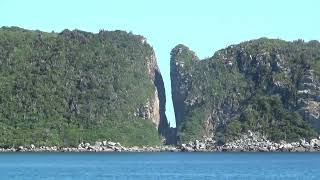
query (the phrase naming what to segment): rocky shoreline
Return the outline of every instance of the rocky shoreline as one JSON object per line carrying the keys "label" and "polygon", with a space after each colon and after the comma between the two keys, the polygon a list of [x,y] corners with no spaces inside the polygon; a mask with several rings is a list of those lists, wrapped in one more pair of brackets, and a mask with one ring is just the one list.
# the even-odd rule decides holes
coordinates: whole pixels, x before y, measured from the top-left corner
{"label": "rocky shoreline", "polygon": [[320,152],[320,136],[316,139],[312,139],[309,141],[302,139],[298,142],[285,142],[287,141],[274,142],[269,140],[264,136],[263,136],[258,133],[254,133],[248,130],[248,134],[245,134],[236,139],[231,142],[226,143],[223,145],[219,146],[217,142],[211,138],[206,138],[205,136],[203,140],[197,140],[193,142],[189,142],[188,144],[182,144],[180,148],[181,151],[190,152],[200,151],[207,152]]}
{"label": "rocky shoreline", "polygon": [[28,147],[18,146],[20,147],[14,148],[16,147],[8,148],[0,148],[0,152],[178,152],[180,151],[178,147],[172,146],[161,146],[149,147],[145,146],[141,147],[136,146],[130,147],[126,147],[122,146],[118,141],[117,143],[110,141],[97,141],[92,145],[89,143],[82,143],[77,146],[79,147],[56,147],[58,146],[48,147],[46,146],[36,147],[32,144]]}
{"label": "rocky shoreline", "polygon": [[38,147],[31,145],[27,147],[20,146],[16,148],[0,148],[0,152],[320,152],[320,136],[316,139],[312,139],[309,141],[302,139],[298,142],[291,142],[289,143],[285,141],[275,142],[270,141],[265,137],[257,133],[253,133],[249,131],[248,134],[245,134],[231,142],[226,143],[223,145],[217,145],[218,143],[212,138],[205,137],[201,140],[190,141],[189,143],[176,146],[160,146],[150,147],[146,146],[140,147],[136,146],[132,147],[126,147],[122,146],[118,141],[117,143],[110,141],[98,141],[91,145],[90,143],[82,143],[77,146],[79,147],[56,147],[58,146],[48,147],[44,146]]}

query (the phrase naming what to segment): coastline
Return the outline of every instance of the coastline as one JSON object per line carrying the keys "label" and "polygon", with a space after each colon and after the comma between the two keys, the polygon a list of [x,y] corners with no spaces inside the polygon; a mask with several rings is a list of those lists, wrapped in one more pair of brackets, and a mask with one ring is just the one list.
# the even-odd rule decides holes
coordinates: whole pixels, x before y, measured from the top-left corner
{"label": "coastline", "polygon": [[289,142],[283,141],[277,142],[273,142],[260,135],[256,133],[249,132],[249,134],[245,134],[235,140],[231,142],[226,143],[223,145],[217,145],[218,143],[211,138],[204,137],[204,139],[200,140],[191,141],[188,143],[174,146],[172,145],[165,145],[152,147],[148,146],[144,146],[140,147],[136,146],[130,147],[126,147],[122,146],[119,142],[105,141],[98,141],[91,145],[90,143],[81,143],[76,147],[59,147],[55,146],[51,147],[42,146],[40,147],[36,147],[32,144],[26,148],[22,146],[9,148],[0,148],[0,153],[3,152],[320,152],[320,137],[316,139],[312,139],[309,141],[302,139],[298,142]]}
{"label": "coastline", "polygon": [[245,149],[229,148],[225,146],[220,146],[215,149],[196,149],[188,150],[181,148],[178,146],[174,147],[163,146],[159,147],[149,147],[129,148],[126,150],[101,149],[82,149],[67,147],[58,148],[52,147],[41,147],[33,149],[27,148],[20,149],[18,148],[0,148],[0,153],[46,153],[44,152],[53,153],[84,153],[88,152],[97,153],[128,153],[132,152],[141,153],[166,152],[173,152],[171,153],[180,152],[196,153],[199,152],[237,152],[241,153],[241,152],[245,153],[250,152],[255,153],[264,152],[268,153],[279,152],[279,153],[284,152],[293,153],[297,152],[301,153],[306,152],[312,152],[319,153],[320,149],[311,148],[309,149],[300,147],[295,149],[296,148],[287,149],[289,148],[284,148],[276,150],[254,149],[249,150]]}

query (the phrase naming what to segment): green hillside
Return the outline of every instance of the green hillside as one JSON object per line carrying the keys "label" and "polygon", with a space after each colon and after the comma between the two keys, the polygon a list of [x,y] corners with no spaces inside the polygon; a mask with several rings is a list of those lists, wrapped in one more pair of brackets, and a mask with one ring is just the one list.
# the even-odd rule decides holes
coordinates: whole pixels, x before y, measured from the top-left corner
{"label": "green hillside", "polygon": [[[120,31],[111,32],[102,30],[96,34],[76,30],[72,31],[65,30],[60,33],[49,33],[38,31],[32,31],[14,27],[1,27],[0,33],[0,146],[5,147],[34,144],[38,146],[44,145],[49,146],[55,145],[60,146],[75,146],[83,141],[93,141],[107,139],[120,142],[126,145],[152,145],[159,144],[161,139],[157,130],[157,124],[152,122],[160,119],[151,115],[147,116],[151,108],[159,111],[159,107],[151,107],[155,99],[155,73],[159,74],[152,47],[146,43],[143,37]],[[164,116],[160,124],[168,125]],[[155,114],[160,112],[150,112]]]}
{"label": "green hillside", "polygon": [[225,142],[251,130],[262,134],[275,141],[284,140],[291,141],[301,139],[315,137],[320,130],[320,82],[319,75],[320,43],[316,41],[305,42],[301,40],[288,42],[282,40],[261,38],[261,39],[244,42],[237,45],[233,45],[218,51],[211,57],[200,61],[193,51],[183,45],[176,46],[171,53],[171,66],[172,94],[177,122],[178,139],[179,143],[202,138],[202,136],[215,137],[217,141]]}

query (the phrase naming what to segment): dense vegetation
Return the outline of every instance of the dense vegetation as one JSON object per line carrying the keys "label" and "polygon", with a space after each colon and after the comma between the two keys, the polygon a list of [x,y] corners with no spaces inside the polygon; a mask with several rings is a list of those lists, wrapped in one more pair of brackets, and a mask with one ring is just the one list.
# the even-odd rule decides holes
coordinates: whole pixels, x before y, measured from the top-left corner
{"label": "dense vegetation", "polygon": [[154,95],[155,87],[152,80],[148,75],[147,66],[153,53],[152,49],[148,44],[143,42],[143,37],[120,31],[109,32],[103,30],[96,34],[89,33],[77,30],[72,31],[66,30],[60,33],[49,33],[37,31],[31,31],[15,27],[10,28],[2,27],[0,32],[0,147],[35,144],[37,146],[45,145],[70,146],[75,146],[82,141],[93,141],[107,139],[120,142],[126,145],[153,145],[161,142],[154,124],[149,119],[145,119],[135,115],[136,110],[144,106],[148,100]]}
{"label": "dense vegetation", "polygon": [[[316,41],[306,43],[301,40],[290,42],[261,38],[261,39],[245,42],[238,45],[233,45],[216,52],[213,57],[202,60],[199,60],[193,52],[183,45],[179,45],[172,50],[171,65],[171,72],[173,100],[176,115],[179,141],[183,142],[202,138],[202,136],[213,136],[220,140],[229,140],[250,130],[258,132],[275,141],[284,140],[291,141],[306,138],[315,137],[319,129],[315,123],[320,121],[316,119],[318,110],[309,105],[319,106],[320,88],[319,78],[320,70],[320,43]],[[310,116],[312,110],[316,115]]]}

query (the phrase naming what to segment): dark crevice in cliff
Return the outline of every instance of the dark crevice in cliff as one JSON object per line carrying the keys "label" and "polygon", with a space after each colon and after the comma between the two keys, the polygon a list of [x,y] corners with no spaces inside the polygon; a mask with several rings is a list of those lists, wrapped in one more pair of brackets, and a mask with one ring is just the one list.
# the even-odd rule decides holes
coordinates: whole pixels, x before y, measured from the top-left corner
{"label": "dark crevice in cliff", "polygon": [[159,101],[160,101],[159,106],[160,121],[158,129],[159,134],[163,136],[166,140],[165,144],[176,144],[176,128],[174,128],[170,127],[170,125],[168,121],[165,113],[166,109],[166,100],[165,89],[163,79],[161,73],[158,71],[160,70],[155,70],[155,81],[154,83],[157,89]]}

